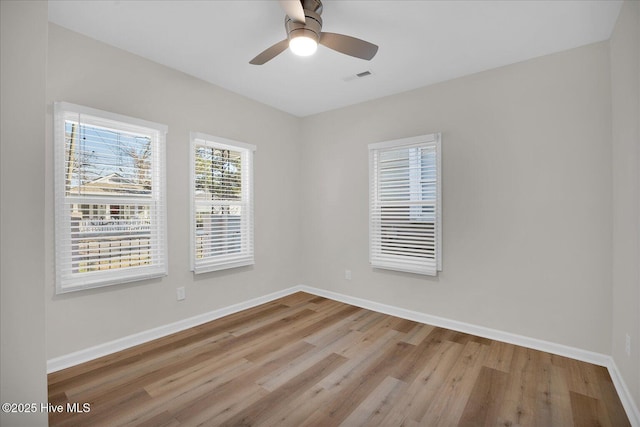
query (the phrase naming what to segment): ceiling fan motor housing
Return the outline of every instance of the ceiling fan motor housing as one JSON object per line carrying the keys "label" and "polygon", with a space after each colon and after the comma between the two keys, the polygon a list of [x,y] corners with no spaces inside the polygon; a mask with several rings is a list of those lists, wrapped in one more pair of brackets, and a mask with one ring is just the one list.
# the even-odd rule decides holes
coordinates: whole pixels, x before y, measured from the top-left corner
{"label": "ceiling fan motor housing", "polygon": [[285,16],[285,26],[288,38],[290,40],[294,38],[304,36],[315,40],[317,44],[319,41],[322,28],[322,19],[319,13],[304,9],[306,21],[305,23],[298,22],[294,20],[289,16]]}
{"label": "ceiling fan motor housing", "polygon": [[304,10],[306,10],[314,12],[318,14],[322,14],[323,7],[322,2],[321,0],[301,0],[301,4]]}

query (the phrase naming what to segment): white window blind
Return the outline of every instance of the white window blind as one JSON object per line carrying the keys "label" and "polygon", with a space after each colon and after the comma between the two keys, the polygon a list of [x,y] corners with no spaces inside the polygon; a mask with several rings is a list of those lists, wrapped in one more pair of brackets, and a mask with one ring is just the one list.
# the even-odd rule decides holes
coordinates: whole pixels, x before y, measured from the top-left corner
{"label": "white window blind", "polygon": [[435,276],[441,268],[441,195],[440,164],[440,133],[378,143],[369,145],[370,171],[370,262],[373,267]]}
{"label": "white window blind", "polygon": [[167,275],[165,181],[165,141],[167,126],[64,102],[56,102],[54,106],[55,218],[56,292],[61,293]]}
{"label": "white window blind", "polygon": [[253,154],[256,146],[198,133],[191,133],[192,209],[192,243],[191,248],[192,268],[195,274],[254,264],[253,186]]}

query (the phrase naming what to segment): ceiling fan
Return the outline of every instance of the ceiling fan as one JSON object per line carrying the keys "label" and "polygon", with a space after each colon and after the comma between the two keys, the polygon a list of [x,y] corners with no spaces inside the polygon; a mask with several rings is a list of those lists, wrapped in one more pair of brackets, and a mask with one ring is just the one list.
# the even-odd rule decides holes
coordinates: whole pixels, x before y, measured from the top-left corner
{"label": "ceiling fan", "polygon": [[321,15],[323,8],[321,0],[280,0],[279,2],[286,14],[285,19],[285,27],[287,34],[287,38],[273,45],[262,52],[249,62],[254,65],[262,65],[284,51],[289,47],[294,53],[300,56],[309,56],[316,52],[318,43],[341,53],[366,60],[372,59],[377,52],[379,46],[354,37],[335,33],[322,32],[322,22]]}

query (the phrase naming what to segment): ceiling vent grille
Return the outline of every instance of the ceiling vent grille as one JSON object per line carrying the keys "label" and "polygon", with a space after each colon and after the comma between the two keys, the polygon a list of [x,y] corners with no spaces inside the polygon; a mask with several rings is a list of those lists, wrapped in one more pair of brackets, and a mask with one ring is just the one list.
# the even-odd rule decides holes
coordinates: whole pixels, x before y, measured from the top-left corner
{"label": "ceiling vent grille", "polygon": [[348,76],[342,79],[346,82],[348,82],[361,79],[368,76],[372,75],[372,72],[368,70],[361,72],[354,75]]}

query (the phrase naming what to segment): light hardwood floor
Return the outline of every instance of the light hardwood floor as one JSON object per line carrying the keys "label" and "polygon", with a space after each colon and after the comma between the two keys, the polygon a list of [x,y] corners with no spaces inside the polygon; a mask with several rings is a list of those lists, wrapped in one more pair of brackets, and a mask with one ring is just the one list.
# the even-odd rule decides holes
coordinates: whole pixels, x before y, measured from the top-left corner
{"label": "light hardwood floor", "polygon": [[50,413],[49,420],[51,426],[318,426],[595,426],[622,427],[629,423],[606,368],[555,355],[397,318],[301,292],[142,345],[48,375],[50,404],[90,403],[90,411],[83,413]]}

